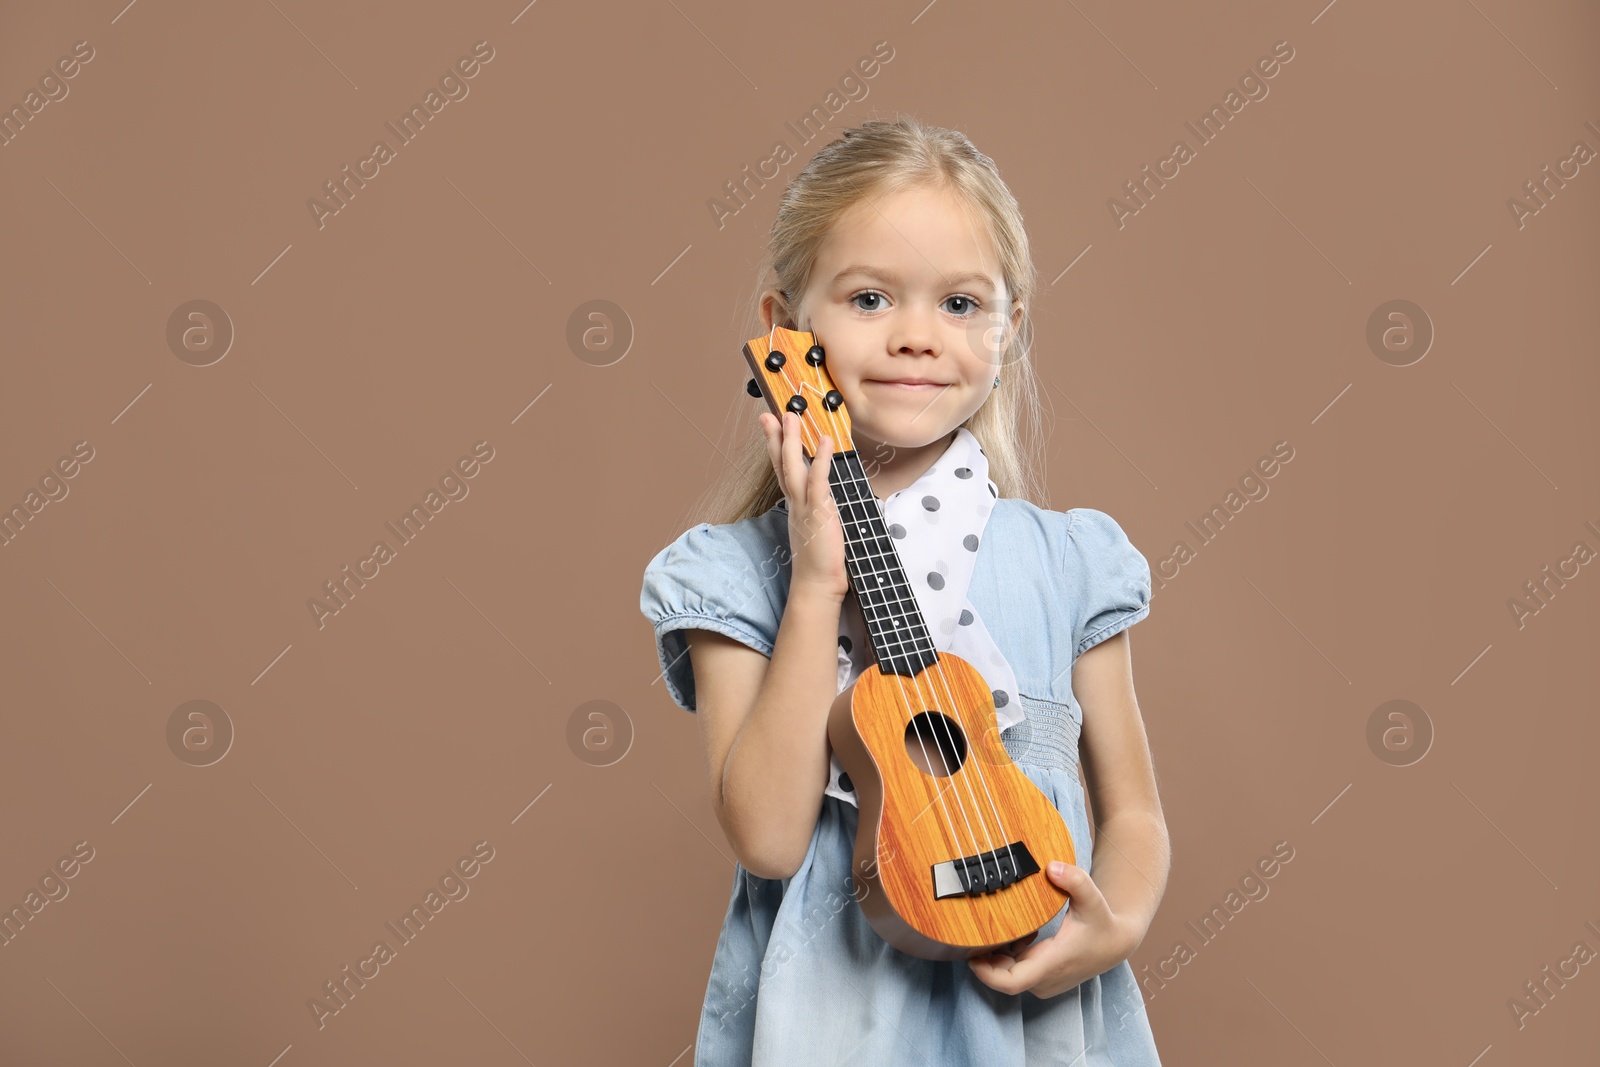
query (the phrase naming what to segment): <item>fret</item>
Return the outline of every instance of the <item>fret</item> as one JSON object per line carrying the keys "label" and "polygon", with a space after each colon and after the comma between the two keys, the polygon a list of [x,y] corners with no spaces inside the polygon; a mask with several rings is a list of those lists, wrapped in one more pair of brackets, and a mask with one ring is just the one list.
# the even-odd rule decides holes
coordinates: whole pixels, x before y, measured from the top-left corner
{"label": "fret", "polygon": [[900,590],[881,590],[869,589],[864,591],[857,587],[857,596],[864,613],[870,608],[879,618],[893,615],[905,617],[913,615],[918,609],[916,602],[900,594]]}
{"label": "fret", "polygon": [[866,591],[880,594],[905,590],[908,586],[904,573],[898,567],[878,568],[869,568],[857,567],[858,572],[863,576]]}
{"label": "fret", "polygon": [[907,614],[916,604],[890,591],[868,590],[864,592],[857,589],[858,600],[864,612],[869,608],[885,612],[896,611],[901,614]]}

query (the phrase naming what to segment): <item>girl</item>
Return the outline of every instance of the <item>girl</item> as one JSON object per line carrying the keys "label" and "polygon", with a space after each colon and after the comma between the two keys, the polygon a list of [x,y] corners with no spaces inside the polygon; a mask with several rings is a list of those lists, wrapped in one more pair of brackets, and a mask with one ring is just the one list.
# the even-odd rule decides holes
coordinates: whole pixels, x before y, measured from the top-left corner
{"label": "girl", "polygon": [[[1036,934],[982,959],[931,962],[894,949],[868,923],[851,888],[858,810],[853,786],[830,751],[826,717],[834,698],[871,663],[863,616],[847,577],[842,531],[828,481],[833,445],[825,438],[808,466],[796,416],[763,414],[741,478],[724,487],[716,524],[699,523],[653,557],[645,572],[640,607],[653,626],[669,695],[700,719],[713,806],[738,863],[699,1022],[696,1065],[981,1064],[1160,1065],[1151,1030],[1127,957],[1140,945],[1166,886],[1168,839],[1132,679],[1127,628],[1149,614],[1149,566],[1110,515],[1083,507],[1060,513],[1037,506],[1037,460],[1019,444],[1018,421],[1038,425],[1039,407],[1029,352],[1034,273],[1019,208],[994,164],[958,132],[906,120],[867,122],[821,150],[787,186],[770,235],[775,285],[758,298],[761,324],[813,332],[851,419],[855,444],[936,648],[968,659],[992,686],[1006,753],[1064,816],[1077,848],[1077,865],[1036,857],[1070,901]],[[1089,795],[1078,774],[1080,735]]]}

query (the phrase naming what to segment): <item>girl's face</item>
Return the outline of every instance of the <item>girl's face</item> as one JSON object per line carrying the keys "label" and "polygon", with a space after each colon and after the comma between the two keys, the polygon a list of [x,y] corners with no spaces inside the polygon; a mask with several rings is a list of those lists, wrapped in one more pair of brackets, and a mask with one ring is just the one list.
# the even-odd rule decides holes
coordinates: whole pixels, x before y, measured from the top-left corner
{"label": "girl's face", "polygon": [[854,205],[839,220],[824,241],[798,312],[801,328],[811,330],[825,350],[826,368],[845,401],[859,452],[867,453],[860,439],[889,446],[915,467],[916,451],[930,445],[924,470],[948,443],[950,434],[973,414],[992,393],[1002,350],[1021,317],[1021,307],[1011,308],[992,238],[976,213],[957,192],[918,186]]}

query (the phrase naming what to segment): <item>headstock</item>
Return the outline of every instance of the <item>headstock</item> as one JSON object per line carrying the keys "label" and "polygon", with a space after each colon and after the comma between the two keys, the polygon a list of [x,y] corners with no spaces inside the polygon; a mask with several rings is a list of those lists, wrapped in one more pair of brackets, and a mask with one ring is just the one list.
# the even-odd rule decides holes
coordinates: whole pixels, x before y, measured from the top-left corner
{"label": "headstock", "polygon": [[754,375],[746,387],[752,396],[765,398],[772,413],[781,419],[784,411],[795,411],[800,417],[803,447],[807,455],[814,458],[822,436],[831,436],[835,455],[852,450],[851,426],[842,395],[836,390],[825,366],[824,351],[809,331],[802,332],[776,327],[769,336],[765,335],[750,340],[743,346],[743,353]]}

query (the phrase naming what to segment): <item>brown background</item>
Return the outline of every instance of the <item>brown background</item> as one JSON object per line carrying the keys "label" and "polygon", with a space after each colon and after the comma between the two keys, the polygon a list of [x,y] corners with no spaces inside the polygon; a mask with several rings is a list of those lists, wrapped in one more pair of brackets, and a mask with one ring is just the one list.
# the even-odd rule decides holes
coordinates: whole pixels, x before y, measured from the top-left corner
{"label": "brown background", "polygon": [[[1600,965],[1587,965],[1519,1028],[1507,1002],[1583,942],[1600,952],[1600,874],[1594,842],[1596,566],[1586,566],[1520,628],[1507,603],[1581,541],[1600,549],[1593,322],[1600,164],[1591,163],[1521,228],[1506,203],[1581,140],[1600,150],[1595,8],[1568,3],[1017,5],[748,6],[691,0],[632,5],[111,2],[8,6],[0,30],[0,106],[13,107],[82,39],[95,56],[0,154],[4,204],[0,502],[9,511],[81,440],[94,456],[0,553],[4,726],[0,757],[0,905],[9,911],[81,840],[94,855],[0,952],[0,1059],[8,1064],[685,1063],[732,874],[710,807],[695,722],[666,698],[637,600],[644,563],[695,520],[687,510],[755,425],[738,346],[758,331],[747,303],[781,184],[841,128],[902,112],[965,131],[997,161],[1024,208],[1042,281],[1036,355],[1052,407],[1050,505],[1108,510],[1159,572],[1180,539],[1196,556],[1166,575],[1134,637],[1137,680],[1174,845],[1172,879],[1134,970],[1154,974],[1182,938],[1196,953],[1147,1003],[1166,1064],[1569,1064],[1594,1060]],[[1218,138],[1119,230],[1106,205],[1282,39],[1296,54]],[[454,902],[320,1030],[308,1004],[480,840],[495,850]],[[481,39],[495,49],[468,88],[320,229],[307,205]],[[481,440],[495,452],[425,532],[319,629],[307,605]],[[1436,333],[1424,359],[1394,367],[1367,345],[1368,318],[1395,298],[1420,305]],[[235,333],[224,359],[195,367],[167,343],[168,321],[194,299],[218,304]],[[1368,720],[1387,700],[1413,701],[1434,735],[1422,760],[1395,767],[1367,742]],[[1209,545],[1187,530],[1280,440],[1295,456]],[[1280,840],[1296,855],[1209,945],[1191,929]],[[895,54],[808,145],[788,129],[881,41]],[[719,229],[707,204],[783,140],[799,156]],[[611,348],[573,350],[568,323],[592,299],[615,303]],[[593,699],[615,703],[603,761],[572,738]],[[191,699],[221,707],[190,747],[168,741],[169,720]]]}

